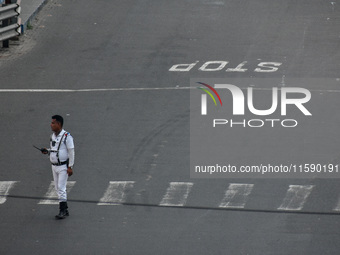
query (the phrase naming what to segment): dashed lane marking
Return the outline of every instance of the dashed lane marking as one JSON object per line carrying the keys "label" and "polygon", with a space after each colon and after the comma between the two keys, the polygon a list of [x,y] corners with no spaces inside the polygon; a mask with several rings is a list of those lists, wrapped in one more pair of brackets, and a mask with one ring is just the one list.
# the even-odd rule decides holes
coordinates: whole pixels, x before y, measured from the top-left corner
{"label": "dashed lane marking", "polygon": [[[332,212],[302,211],[304,205],[315,186],[313,185],[290,185],[279,208],[266,210],[260,209],[250,209],[245,207],[251,193],[255,185],[253,184],[230,183],[220,204],[215,207],[207,207],[203,205],[197,206],[187,205],[187,200],[194,184],[190,182],[170,182],[168,187],[160,203],[153,204],[137,203],[127,201],[129,197],[133,196],[132,190],[135,183],[134,181],[110,181],[108,186],[103,196],[100,200],[90,200],[68,199],[69,202],[94,203],[98,205],[115,205],[138,206],[161,207],[178,208],[195,209],[218,210],[273,213],[290,213],[313,214],[339,215],[340,209],[340,197]],[[4,204],[8,198],[32,199],[37,200],[39,205],[49,205],[58,204],[58,200],[56,192],[54,188],[54,182],[51,183],[45,195],[40,197],[27,196],[23,195],[10,195],[12,191],[20,181],[0,181],[0,205]],[[69,193],[76,183],[75,181],[68,181],[67,187]]]}
{"label": "dashed lane marking", "polygon": [[[57,194],[55,189],[55,185],[53,181],[52,181],[49,187],[47,192],[44,197],[47,199],[40,200],[38,203],[39,204],[43,204],[48,205],[57,204],[59,203]],[[76,182],[74,181],[68,181],[66,186],[67,192],[71,191]]]}
{"label": "dashed lane marking", "polygon": [[335,211],[339,211],[340,213],[340,198],[339,196],[338,202],[336,206],[333,210]]}
{"label": "dashed lane marking", "polygon": [[14,185],[19,182],[16,181],[1,181],[0,184],[0,204],[2,204],[6,202],[8,196],[10,191],[14,186]]}
{"label": "dashed lane marking", "polygon": [[247,184],[231,183],[225,193],[225,195],[222,201],[219,206],[219,207],[226,208],[244,208],[245,205],[247,201],[247,199],[252,190],[254,185],[252,184]]}
{"label": "dashed lane marking", "polygon": [[110,181],[109,185],[103,196],[98,204],[99,205],[118,205],[125,202],[127,193],[131,189],[133,188],[135,182],[133,181]]}
{"label": "dashed lane marking", "polygon": [[193,183],[189,182],[171,182],[169,187],[167,189],[166,193],[160,203],[161,206],[184,206],[186,202],[191,189],[193,185]]}
{"label": "dashed lane marking", "polygon": [[312,191],[314,187],[314,185],[290,185],[282,204],[281,205],[278,209],[279,210],[301,210],[308,197]]}

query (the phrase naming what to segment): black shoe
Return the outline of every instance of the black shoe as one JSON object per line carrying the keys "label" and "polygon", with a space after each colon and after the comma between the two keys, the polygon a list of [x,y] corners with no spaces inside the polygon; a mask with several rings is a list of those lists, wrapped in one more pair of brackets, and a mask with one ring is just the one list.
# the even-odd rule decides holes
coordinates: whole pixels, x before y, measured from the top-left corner
{"label": "black shoe", "polygon": [[69,216],[69,214],[67,208],[68,208],[67,206],[67,202],[60,202],[59,205],[59,210],[60,208],[59,214],[54,217],[57,219],[63,219],[67,216]]}
{"label": "black shoe", "polygon": [[69,216],[69,211],[67,210],[68,208],[67,202],[65,202],[65,216]]}

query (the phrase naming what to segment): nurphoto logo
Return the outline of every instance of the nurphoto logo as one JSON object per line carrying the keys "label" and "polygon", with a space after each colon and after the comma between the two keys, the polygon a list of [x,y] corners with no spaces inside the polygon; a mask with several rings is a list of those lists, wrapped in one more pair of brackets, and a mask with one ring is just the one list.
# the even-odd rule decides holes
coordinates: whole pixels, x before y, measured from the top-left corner
{"label": "nurphoto logo", "polygon": [[[205,87],[197,87],[206,93],[201,94],[201,115],[203,116],[208,114],[207,94],[211,98],[217,107],[217,102],[214,96],[215,95],[219,101],[222,108],[223,106],[221,96],[223,92],[229,92],[232,96],[232,112],[233,116],[240,116],[245,115],[245,108],[247,105],[247,110],[251,113],[257,116],[267,116],[271,115],[279,110],[281,116],[287,116],[287,106],[292,105],[298,109],[304,116],[312,116],[311,112],[306,108],[305,104],[311,100],[311,94],[308,89],[297,87],[280,87],[282,88],[275,87],[265,90],[271,90],[271,106],[266,109],[257,109],[254,105],[254,88],[250,87],[246,88],[246,96],[242,89],[235,85],[229,84],[215,84],[212,86],[206,83],[200,82],[196,82]],[[230,125],[230,127],[236,126],[251,127],[263,127],[267,122],[273,128],[278,121],[282,127],[296,127],[298,124],[297,120],[293,119],[272,119],[268,118],[264,119],[254,119],[238,121],[237,122],[232,119],[218,118],[213,119],[213,127],[220,125]],[[219,94],[216,90],[222,91]],[[248,104],[244,104],[246,100]]]}

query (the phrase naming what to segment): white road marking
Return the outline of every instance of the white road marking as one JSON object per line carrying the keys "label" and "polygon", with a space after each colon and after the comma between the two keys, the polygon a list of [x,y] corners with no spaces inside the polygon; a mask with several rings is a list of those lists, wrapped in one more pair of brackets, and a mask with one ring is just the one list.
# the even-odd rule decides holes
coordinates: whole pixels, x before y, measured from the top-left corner
{"label": "white road marking", "polygon": [[13,188],[16,183],[19,183],[16,181],[1,181],[0,184],[0,204],[4,204],[6,202],[7,198],[6,196],[9,195],[10,190]]}
{"label": "white road marking", "polygon": [[197,87],[162,87],[158,88],[109,88],[103,89],[105,88],[99,89],[101,88],[95,89],[0,89],[0,93],[63,93],[84,92],[99,92],[120,91],[143,91],[164,90],[176,90],[196,88]]}
{"label": "white road marking", "polygon": [[[174,87],[169,87],[147,88],[106,88],[99,89],[101,88],[95,89],[0,89],[0,93],[66,93],[87,92],[108,92],[113,91],[111,92],[126,91],[159,91],[184,90],[197,89],[197,87],[183,87],[178,86]],[[307,89],[312,92],[325,93],[340,93],[340,90],[332,89],[327,90],[319,89]],[[264,88],[256,87],[252,84],[248,84],[250,85],[248,86],[253,88],[253,90],[264,91],[270,91],[273,89],[271,88]],[[242,90],[246,90],[249,88],[247,87],[238,87]],[[282,88],[278,88],[279,91]]]}
{"label": "white road marking", "polygon": [[188,64],[177,64],[172,66],[169,70],[170,71],[174,71],[187,72],[191,70],[199,61],[196,61],[196,62]]}
{"label": "white road marking", "polygon": [[338,202],[336,206],[333,210],[336,211],[340,211],[340,198],[339,196]]}
{"label": "white road marking", "polygon": [[103,196],[98,204],[99,205],[117,205],[121,203],[124,203],[126,198],[126,191],[133,188],[135,182],[133,181],[110,181],[109,185]]}
{"label": "white road marking", "polygon": [[247,201],[247,199],[252,190],[254,185],[252,184],[247,184],[231,183],[225,193],[225,196],[219,206],[219,207],[226,208],[244,208],[245,205]]}
{"label": "white road marking", "polygon": [[[260,66],[253,71],[255,72],[259,72],[264,73],[275,72],[279,69],[277,68],[283,64],[279,62],[262,62],[257,65]],[[261,69],[260,67],[264,67],[266,69]]]}
{"label": "white road marking", "polygon": [[[218,71],[223,69],[228,63],[228,61],[209,61],[207,62],[198,69],[201,71]],[[209,65],[212,65],[211,64],[216,66],[212,68],[208,68]]]}
{"label": "white road marking", "polygon": [[[50,205],[59,204],[58,197],[58,196],[55,189],[54,181],[51,181],[51,183],[44,197],[47,199],[40,200],[38,203],[39,204]],[[74,181],[68,181],[66,186],[67,192],[71,191],[76,182]]]}
{"label": "white road marking", "polygon": [[[220,71],[225,68],[225,66],[230,62],[226,61],[208,61],[203,64],[198,70],[201,71],[207,71],[211,72]],[[262,62],[258,63],[257,68],[252,71],[254,72],[276,72],[278,69],[282,64],[281,62]],[[197,65],[199,61],[198,61],[191,63],[177,64],[172,66],[169,70],[169,71],[174,72],[188,72]],[[247,61],[243,61],[243,62],[239,64],[234,68],[229,68],[225,71],[230,72],[245,72],[249,69],[245,68],[241,68],[244,66],[249,62]],[[213,67],[209,67],[209,65],[213,65]]]}
{"label": "white road marking", "polygon": [[193,185],[193,183],[189,182],[171,182],[169,187],[167,189],[166,193],[162,199],[160,203],[161,206],[184,206],[186,202],[191,189]]}
{"label": "white road marking", "polygon": [[228,72],[245,72],[249,69],[245,69],[241,68],[248,62],[246,61],[245,61],[241,63],[235,68],[229,68],[225,71]]}
{"label": "white road marking", "polygon": [[312,191],[314,187],[314,185],[290,185],[282,204],[281,205],[278,209],[279,210],[301,210],[308,197]]}

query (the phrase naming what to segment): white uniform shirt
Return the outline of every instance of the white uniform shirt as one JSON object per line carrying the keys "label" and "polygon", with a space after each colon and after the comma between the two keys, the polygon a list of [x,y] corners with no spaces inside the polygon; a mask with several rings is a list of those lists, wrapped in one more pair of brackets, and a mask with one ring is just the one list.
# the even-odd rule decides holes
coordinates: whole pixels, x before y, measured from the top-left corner
{"label": "white uniform shirt", "polygon": [[[60,142],[61,142],[61,144],[59,150],[59,161],[62,162],[67,161],[69,157],[68,152],[68,150],[73,149],[74,149],[74,145],[73,138],[70,134],[63,129],[62,130],[57,137],[54,132],[53,135],[52,133],[50,144],[50,161],[55,164],[59,162],[58,161],[57,153]],[[66,142],[65,144],[65,140],[66,138]]]}

